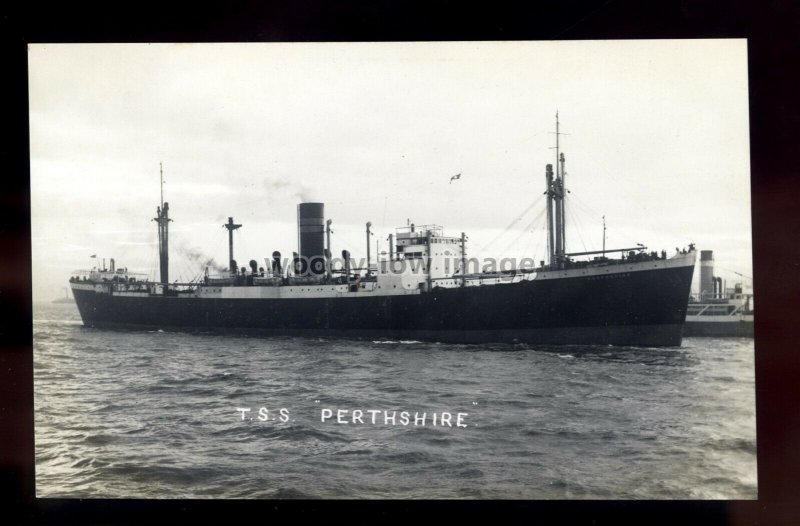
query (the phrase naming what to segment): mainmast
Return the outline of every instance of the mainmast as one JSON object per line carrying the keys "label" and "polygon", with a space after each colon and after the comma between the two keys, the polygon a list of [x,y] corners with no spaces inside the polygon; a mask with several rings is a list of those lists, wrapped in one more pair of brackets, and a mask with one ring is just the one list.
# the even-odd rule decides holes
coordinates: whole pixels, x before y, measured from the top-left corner
{"label": "mainmast", "polygon": [[603,214],[602,218],[603,226],[603,230],[602,251],[602,256],[605,257],[606,234],[606,224],[605,217]]}
{"label": "mainmast", "polygon": [[560,152],[560,125],[557,111],[556,116],[556,174],[553,174],[552,165],[548,164],[546,170],[547,213],[549,264],[556,267],[560,267],[562,262],[565,258],[566,248],[565,223],[565,199],[566,191],[564,182],[565,176],[565,161],[564,154]]}
{"label": "mainmast", "polygon": [[326,225],[326,247],[324,251],[325,252],[326,266],[326,275],[328,280],[332,280],[332,263],[331,234],[332,232],[331,228],[332,220],[327,218]]}
{"label": "mainmast", "polygon": [[466,272],[467,268],[466,263],[466,251],[465,249],[466,235],[463,231],[461,234],[461,278],[462,276],[461,285],[462,287],[466,286]]}
{"label": "mainmast", "polygon": [[559,179],[559,185],[561,209],[560,224],[561,222],[561,255],[564,256],[566,252],[566,193],[567,193],[565,181],[565,177],[566,173],[565,168],[565,159],[563,151],[559,157],[561,175]]}
{"label": "mainmast", "polygon": [[152,220],[157,221],[158,229],[159,261],[160,269],[160,282],[165,285],[165,290],[169,282],[169,278],[168,223],[172,221],[169,217],[169,207],[168,203],[164,202],[163,191],[163,166],[160,162],[160,194],[161,202],[157,209],[157,217]]}
{"label": "mainmast", "polygon": [[548,257],[548,265],[553,266],[555,262],[555,252],[553,219],[553,187],[554,183],[552,165],[547,163],[546,168],[546,183],[547,205],[547,223]]}
{"label": "mainmast", "polygon": [[366,224],[366,250],[367,258],[366,263],[367,261],[367,276],[371,276],[370,265],[371,256],[370,249],[371,241],[370,236],[372,235],[371,230],[372,223],[368,221]]}

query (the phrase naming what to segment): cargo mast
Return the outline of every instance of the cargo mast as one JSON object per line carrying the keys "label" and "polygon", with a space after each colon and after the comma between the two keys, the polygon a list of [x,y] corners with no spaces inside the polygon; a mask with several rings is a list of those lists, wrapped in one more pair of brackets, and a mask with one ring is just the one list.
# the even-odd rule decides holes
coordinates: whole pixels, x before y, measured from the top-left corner
{"label": "cargo mast", "polygon": [[232,217],[228,217],[228,222],[222,225],[224,227],[228,230],[229,234],[229,264],[231,273],[237,273],[237,267],[234,261],[233,254],[233,231],[243,226],[240,224],[235,224]]}
{"label": "cargo mast", "polygon": [[161,204],[157,208],[157,217],[152,220],[157,221],[158,229],[159,263],[160,269],[160,282],[166,287],[169,282],[169,274],[168,227],[168,223],[172,221],[169,217],[169,208],[168,203],[164,202],[163,193],[163,166],[160,162],[160,178]]}
{"label": "cargo mast", "polygon": [[560,267],[566,255],[565,216],[565,197],[566,191],[564,182],[565,178],[565,161],[564,154],[560,152],[560,143],[559,138],[561,134],[559,127],[558,113],[556,113],[556,172],[554,177],[551,164],[546,165],[547,222],[549,253],[549,266],[554,267]]}
{"label": "cargo mast", "polygon": [[371,230],[372,223],[368,221],[366,224],[366,253],[367,257],[366,261],[367,273],[366,275],[369,276],[371,275],[370,266],[371,255],[370,251],[370,247],[371,241],[370,236],[372,235]]}

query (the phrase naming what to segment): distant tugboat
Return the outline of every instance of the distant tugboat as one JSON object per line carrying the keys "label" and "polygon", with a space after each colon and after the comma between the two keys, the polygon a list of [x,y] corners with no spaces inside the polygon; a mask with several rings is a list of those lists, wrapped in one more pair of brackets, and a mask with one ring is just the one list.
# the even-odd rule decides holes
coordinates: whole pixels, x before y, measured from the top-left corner
{"label": "distant tugboat", "polygon": [[[229,271],[219,276],[208,275],[192,283],[169,283],[168,259],[169,205],[162,198],[156,217],[159,235],[160,278],[158,282],[116,268],[112,259],[110,268],[77,271],[69,281],[85,326],[103,328],[169,328],[215,330],[253,330],[264,334],[360,338],[412,339],[447,342],[515,342],[561,344],[602,344],[656,346],[680,346],[695,261],[694,246],[668,257],[666,252],[647,252],[643,245],[631,248],[575,253],[566,252],[565,222],[566,198],[564,154],[558,150],[558,120],[556,124],[556,173],[550,163],[545,169],[548,243],[547,261],[488,271],[472,268],[466,252],[466,235],[445,236],[441,226],[408,224],[389,236],[389,255],[370,260],[371,223],[366,223],[366,263],[354,268],[349,252],[343,250],[340,265],[332,259],[330,219],[325,220],[323,203],[300,203],[297,208],[298,251],[287,264],[276,251],[262,268],[254,259],[240,269],[233,257],[233,230],[242,227],[230,218],[224,226],[229,232]],[[606,257],[614,252],[622,256],[617,259]]]}
{"label": "distant tugboat", "polygon": [[741,283],[737,283],[732,289],[725,289],[722,278],[714,276],[713,263],[713,250],[701,250],[700,255],[700,294],[690,297],[684,330],[684,336],[735,337],[754,337],[754,306],[752,293],[747,293]]}

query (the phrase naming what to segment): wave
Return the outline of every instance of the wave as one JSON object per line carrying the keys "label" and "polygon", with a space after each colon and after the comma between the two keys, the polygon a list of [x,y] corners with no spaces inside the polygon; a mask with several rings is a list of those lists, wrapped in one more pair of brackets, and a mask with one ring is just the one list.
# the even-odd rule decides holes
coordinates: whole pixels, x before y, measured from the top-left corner
{"label": "wave", "polygon": [[[707,491],[696,495],[746,499],[755,494],[756,475],[752,377],[742,377],[754,353],[737,342],[696,340],[695,347],[670,350],[589,346],[467,345],[384,339],[330,342],[299,338],[250,338],[221,335],[122,333],[42,324],[35,335],[36,453],[37,494],[62,497],[333,498],[688,498],[707,480]],[[469,412],[467,429],[320,423],[318,399],[327,407],[409,409]],[[259,406],[290,409],[290,422],[258,421]],[[253,421],[241,420],[239,406],[252,406]],[[710,360],[720,355],[744,358],[745,362]],[[703,459],[701,469],[690,466],[697,459]],[[57,313],[42,318],[64,318]]]}
{"label": "wave", "polygon": [[419,451],[398,453],[380,456],[382,460],[403,465],[410,465],[434,462],[437,459],[432,455],[428,453]]}
{"label": "wave", "polygon": [[37,325],[46,324],[53,324],[73,326],[79,326],[83,325],[83,322],[79,320],[65,319],[38,318],[37,318],[33,318],[32,322],[35,329]]}
{"label": "wave", "polygon": [[737,438],[721,438],[717,439],[712,439],[708,440],[703,443],[704,446],[717,451],[735,451],[756,454],[757,450],[757,445],[755,439]]}
{"label": "wave", "polygon": [[269,497],[273,499],[314,499],[319,498],[318,496],[308,492],[302,491],[296,488],[288,487],[290,488],[280,488],[271,493]]}

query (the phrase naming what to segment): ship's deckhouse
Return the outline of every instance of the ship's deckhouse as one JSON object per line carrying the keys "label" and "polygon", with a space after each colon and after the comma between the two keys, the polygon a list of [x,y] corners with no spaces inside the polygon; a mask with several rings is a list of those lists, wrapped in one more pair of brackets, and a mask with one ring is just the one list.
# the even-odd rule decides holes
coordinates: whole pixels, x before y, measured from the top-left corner
{"label": "ship's deckhouse", "polygon": [[417,226],[413,224],[406,227],[398,228],[395,236],[390,235],[390,251],[387,259],[379,260],[378,275],[378,283],[382,288],[399,287],[408,288],[411,283],[415,288],[427,289],[434,286],[457,286],[460,282],[455,275],[462,273],[465,253],[464,244],[466,238],[463,234],[460,238],[444,236],[442,227],[437,225],[425,225]]}
{"label": "ship's deckhouse", "polygon": [[407,227],[397,229],[397,238],[395,246],[396,252],[389,258],[402,259],[422,259],[427,263],[430,257],[430,274],[433,279],[448,277],[459,271],[464,254],[463,238],[444,237],[442,227],[437,225],[424,225],[417,227],[413,224]]}

